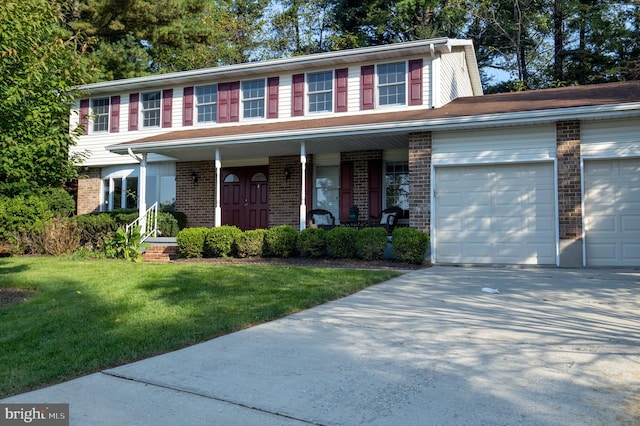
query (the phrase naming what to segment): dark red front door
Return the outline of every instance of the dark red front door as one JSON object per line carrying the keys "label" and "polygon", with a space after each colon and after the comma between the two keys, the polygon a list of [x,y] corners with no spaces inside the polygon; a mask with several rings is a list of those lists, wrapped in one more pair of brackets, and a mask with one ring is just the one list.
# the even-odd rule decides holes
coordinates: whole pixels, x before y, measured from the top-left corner
{"label": "dark red front door", "polygon": [[258,167],[222,169],[222,225],[233,225],[243,230],[254,229],[266,229],[268,225],[268,166]]}

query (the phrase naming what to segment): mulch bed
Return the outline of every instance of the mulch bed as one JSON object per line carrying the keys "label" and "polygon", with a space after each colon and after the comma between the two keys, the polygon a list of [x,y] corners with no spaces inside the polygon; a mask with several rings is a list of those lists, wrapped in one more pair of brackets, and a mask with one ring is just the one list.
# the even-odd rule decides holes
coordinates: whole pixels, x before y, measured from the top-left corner
{"label": "mulch bed", "polygon": [[282,266],[309,266],[327,268],[368,269],[393,270],[405,271],[414,270],[425,268],[431,266],[427,264],[411,264],[387,259],[368,261],[357,259],[340,259],[318,258],[303,257],[277,258],[249,257],[251,258],[211,258],[189,259],[178,259],[177,262],[205,263],[216,264],[244,264],[259,265]]}
{"label": "mulch bed", "polygon": [[0,307],[4,307],[9,306],[15,304],[21,303],[27,300],[33,293],[32,291],[15,288],[0,288]]}

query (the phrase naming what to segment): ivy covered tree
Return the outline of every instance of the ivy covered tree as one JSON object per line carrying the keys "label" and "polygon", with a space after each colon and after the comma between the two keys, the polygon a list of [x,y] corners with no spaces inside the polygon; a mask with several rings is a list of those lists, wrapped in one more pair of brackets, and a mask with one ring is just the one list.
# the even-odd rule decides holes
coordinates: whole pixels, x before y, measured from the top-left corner
{"label": "ivy covered tree", "polygon": [[69,132],[69,106],[75,95],[72,89],[76,84],[83,82],[86,70],[78,48],[80,41],[63,28],[63,12],[48,0],[4,0],[0,13],[0,114],[0,194],[11,195],[28,192],[45,187],[60,187],[75,176],[76,169],[68,156],[68,148],[74,142]]}

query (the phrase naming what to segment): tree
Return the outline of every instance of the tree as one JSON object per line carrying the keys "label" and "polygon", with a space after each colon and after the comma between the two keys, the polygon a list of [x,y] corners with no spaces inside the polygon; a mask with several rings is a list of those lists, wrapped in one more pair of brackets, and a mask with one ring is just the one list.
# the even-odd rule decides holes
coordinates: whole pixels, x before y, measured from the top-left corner
{"label": "tree", "polygon": [[83,60],[76,48],[79,41],[61,27],[62,19],[61,9],[46,0],[5,0],[0,12],[0,123],[0,193],[11,195],[44,187],[60,187],[75,175],[76,170],[73,163],[68,157],[68,147],[74,143],[69,131],[69,106],[75,95],[72,89],[75,85],[83,82],[86,70]]}

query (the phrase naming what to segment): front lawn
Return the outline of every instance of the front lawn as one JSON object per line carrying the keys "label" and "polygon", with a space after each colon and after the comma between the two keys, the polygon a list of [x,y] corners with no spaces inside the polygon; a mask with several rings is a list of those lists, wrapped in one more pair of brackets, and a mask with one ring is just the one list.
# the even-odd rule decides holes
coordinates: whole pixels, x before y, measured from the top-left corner
{"label": "front lawn", "polygon": [[375,283],[397,276],[398,272],[386,270],[350,270],[326,268],[250,265],[214,265],[203,263],[142,264],[108,260],[75,260],[67,258],[20,257],[16,258],[0,258],[0,290],[12,296],[3,299],[0,316],[0,398],[176,349],[293,313],[355,292]]}

